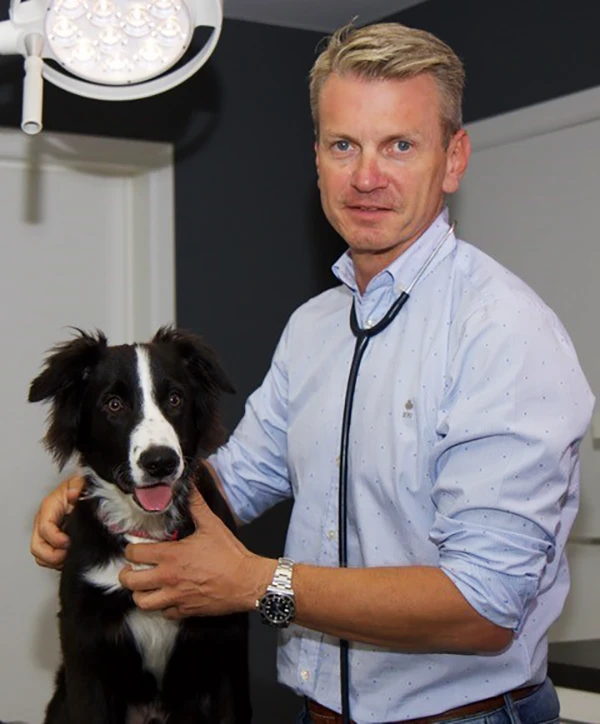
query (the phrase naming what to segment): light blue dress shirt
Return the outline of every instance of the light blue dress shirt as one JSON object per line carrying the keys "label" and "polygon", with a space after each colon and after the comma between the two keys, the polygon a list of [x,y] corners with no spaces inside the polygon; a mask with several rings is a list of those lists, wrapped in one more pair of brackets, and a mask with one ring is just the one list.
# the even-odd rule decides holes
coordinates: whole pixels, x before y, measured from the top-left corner
{"label": "light blue dress shirt", "polygon": [[[499,655],[413,654],[362,644],[350,644],[350,685],[352,718],[360,724],[388,722],[430,715],[542,680],[546,676],[548,628],[560,613],[570,584],[564,546],[578,507],[579,443],[589,423],[594,400],[568,336],[557,317],[527,285],[475,247],[449,236],[392,324],[369,342],[361,365],[355,397],[350,442],[348,506],[349,566],[440,566],[475,609],[492,622],[516,631],[512,645]],[[296,561],[325,566],[337,566],[339,448],[344,397],[355,341],[348,323],[353,298],[361,326],[375,324],[409,284],[448,228],[447,213],[443,212],[417,242],[370,282],[363,296],[358,291],[350,257],[345,253],[332,268],[342,284],[305,303],[289,319],[263,384],[248,400],[245,415],[228,442],[211,459],[223,481],[226,493],[240,520],[250,521],[284,498],[294,497],[285,553]],[[281,633],[277,672],[282,683],[330,708],[340,711],[338,639],[293,625]]]}

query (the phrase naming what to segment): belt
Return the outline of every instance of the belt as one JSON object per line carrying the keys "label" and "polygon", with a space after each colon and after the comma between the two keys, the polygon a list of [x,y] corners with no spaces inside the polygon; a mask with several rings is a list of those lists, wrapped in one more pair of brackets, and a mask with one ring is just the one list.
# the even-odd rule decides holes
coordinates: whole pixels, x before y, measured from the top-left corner
{"label": "belt", "polygon": [[[539,684],[513,690],[504,694],[457,707],[435,715],[389,723],[390,724],[433,724],[456,718],[467,717],[477,714],[484,714],[502,708],[505,704],[504,696],[509,696],[515,702],[527,697],[537,689]],[[313,724],[343,724],[342,715],[310,699],[307,699],[308,710]]]}

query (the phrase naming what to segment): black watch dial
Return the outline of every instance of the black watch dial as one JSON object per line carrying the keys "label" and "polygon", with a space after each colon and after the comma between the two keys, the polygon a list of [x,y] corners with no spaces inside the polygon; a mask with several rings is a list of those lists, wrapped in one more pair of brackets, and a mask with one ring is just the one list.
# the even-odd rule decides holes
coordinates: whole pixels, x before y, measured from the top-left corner
{"label": "black watch dial", "polygon": [[265,594],[261,601],[260,610],[264,620],[271,625],[278,627],[286,627],[293,620],[295,613],[295,604],[293,598],[284,594],[272,593]]}

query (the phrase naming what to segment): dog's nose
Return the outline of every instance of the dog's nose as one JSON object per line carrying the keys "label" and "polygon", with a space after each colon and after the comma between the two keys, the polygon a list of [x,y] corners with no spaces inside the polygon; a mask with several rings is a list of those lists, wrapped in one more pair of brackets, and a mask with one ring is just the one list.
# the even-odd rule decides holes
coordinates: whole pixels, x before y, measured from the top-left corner
{"label": "dog's nose", "polygon": [[146,473],[155,478],[164,478],[169,476],[175,471],[179,464],[179,456],[172,448],[165,446],[154,446],[142,452],[138,459],[138,464]]}

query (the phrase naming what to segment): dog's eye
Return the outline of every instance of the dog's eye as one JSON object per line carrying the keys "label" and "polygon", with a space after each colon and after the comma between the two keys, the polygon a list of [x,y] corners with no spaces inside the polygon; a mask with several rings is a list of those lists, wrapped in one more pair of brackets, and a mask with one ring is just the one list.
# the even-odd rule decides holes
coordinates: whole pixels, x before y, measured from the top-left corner
{"label": "dog's eye", "polygon": [[176,392],[171,392],[168,399],[169,405],[174,408],[178,407],[182,404],[183,400],[182,396]]}
{"label": "dog's eye", "polygon": [[121,412],[124,408],[123,402],[120,398],[116,396],[111,396],[106,402],[104,406],[106,410],[112,413],[117,413]]}

